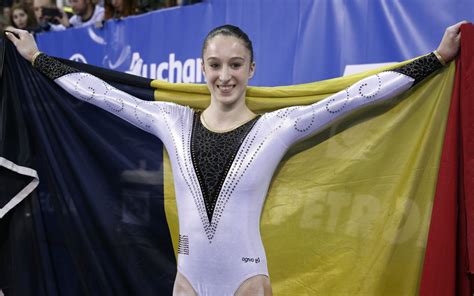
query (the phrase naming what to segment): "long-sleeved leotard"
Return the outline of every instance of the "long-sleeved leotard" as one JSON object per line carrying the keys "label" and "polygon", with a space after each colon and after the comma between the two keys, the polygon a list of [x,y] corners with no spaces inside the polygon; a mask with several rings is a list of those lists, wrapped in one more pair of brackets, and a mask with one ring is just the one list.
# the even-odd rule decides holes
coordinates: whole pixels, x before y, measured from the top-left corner
{"label": "long-sleeved leotard", "polygon": [[264,114],[229,132],[215,133],[205,128],[200,121],[200,114],[188,107],[171,103],[143,101],[117,89],[97,78],[64,65],[42,53],[35,61],[35,66],[76,98],[98,106],[159,137],[165,145],[171,161],[175,185],[179,220],[178,271],[184,275],[199,295],[233,295],[243,281],[255,275],[268,275],[266,258],[259,231],[260,215],[272,176],[279,162],[291,145],[322,130],[335,121],[363,107],[390,99],[413,86],[441,66],[434,54],[429,54],[395,70],[383,72],[364,79],[340,92],[312,105],[291,107]]}

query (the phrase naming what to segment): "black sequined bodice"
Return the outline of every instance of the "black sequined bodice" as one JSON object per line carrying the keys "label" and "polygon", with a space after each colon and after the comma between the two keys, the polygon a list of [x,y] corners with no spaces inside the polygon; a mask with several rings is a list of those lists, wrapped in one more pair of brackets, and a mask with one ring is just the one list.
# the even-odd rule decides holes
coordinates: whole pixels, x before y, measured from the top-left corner
{"label": "black sequined bodice", "polygon": [[200,119],[200,113],[196,112],[194,118],[191,145],[193,163],[199,182],[203,196],[209,221],[211,221],[218,196],[225,178],[238,150],[245,138],[252,128],[259,116],[246,123],[228,132],[219,133],[213,132],[204,127]]}

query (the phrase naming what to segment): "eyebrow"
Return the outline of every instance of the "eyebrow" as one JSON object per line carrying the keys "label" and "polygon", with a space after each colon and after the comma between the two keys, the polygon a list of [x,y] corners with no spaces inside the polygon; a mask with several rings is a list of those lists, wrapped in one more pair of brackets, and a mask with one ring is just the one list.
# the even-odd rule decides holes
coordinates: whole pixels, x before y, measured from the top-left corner
{"label": "eyebrow", "polygon": [[[233,57],[229,59],[232,60],[238,59],[244,61],[245,61],[245,58],[239,57]],[[214,59],[220,60],[218,59],[220,58],[214,57],[211,57],[207,58],[208,61]]]}

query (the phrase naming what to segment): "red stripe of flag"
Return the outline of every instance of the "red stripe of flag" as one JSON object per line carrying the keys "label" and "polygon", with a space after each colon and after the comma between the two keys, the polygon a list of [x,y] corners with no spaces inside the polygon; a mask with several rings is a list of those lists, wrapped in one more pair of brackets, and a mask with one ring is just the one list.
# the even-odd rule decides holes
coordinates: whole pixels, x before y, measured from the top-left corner
{"label": "red stripe of flag", "polygon": [[424,296],[443,295],[453,295],[468,296],[472,295],[471,284],[474,261],[474,120],[474,25],[470,24],[461,26],[462,41],[460,57],[457,62],[457,67],[453,92],[442,153],[439,173],[428,238],[420,289],[420,295]]}

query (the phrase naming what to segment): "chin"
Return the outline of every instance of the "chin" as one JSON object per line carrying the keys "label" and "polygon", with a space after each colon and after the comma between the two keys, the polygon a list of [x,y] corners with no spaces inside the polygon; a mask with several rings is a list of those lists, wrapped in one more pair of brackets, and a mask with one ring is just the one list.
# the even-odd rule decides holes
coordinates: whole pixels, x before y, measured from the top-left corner
{"label": "chin", "polygon": [[243,93],[237,89],[234,88],[232,92],[227,94],[222,94],[218,88],[216,89],[212,89],[215,91],[211,92],[211,96],[215,98],[215,101],[222,105],[229,106],[235,105],[237,103],[242,99],[245,100],[245,92]]}
{"label": "chin", "polygon": [[235,104],[238,100],[239,99],[231,98],[219,97],[218,96],[217,101],[220,103],[224,105],[228,105],[229,106]]}
{"label": "chin", "polygon": [[221,104],[228,106],[233,105],[239,101],[239,97],[238,97],[235,95],[230,96],[226,96],[216,95],[215,97],[217,102],[218,102]]}

